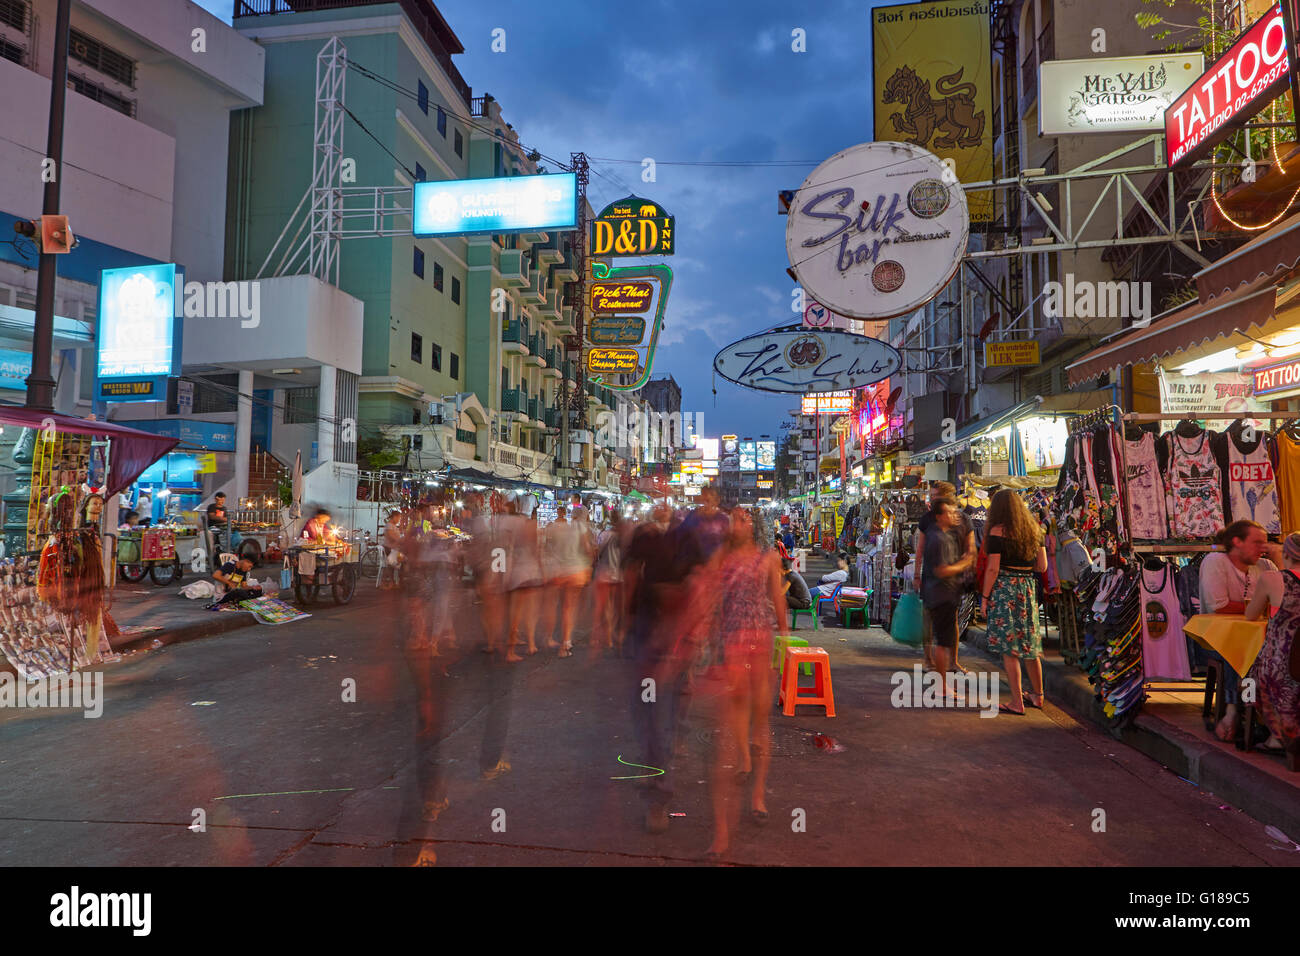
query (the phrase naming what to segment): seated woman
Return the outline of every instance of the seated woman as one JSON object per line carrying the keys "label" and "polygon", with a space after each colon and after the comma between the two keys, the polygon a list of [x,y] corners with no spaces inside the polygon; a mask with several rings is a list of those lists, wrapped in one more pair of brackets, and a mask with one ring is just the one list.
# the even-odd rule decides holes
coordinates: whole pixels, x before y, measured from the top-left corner
{"label": "seated woman", "polygon": [[316,543],[323,543],[328,540],[328,534],[331,516],[327,510],[319,509],[303,528],[301,538]]}
{"label": "seated woman", "polygon": [[1257,686],[1257,706],[1261,717],[1272,733],[1261,749],[1288,753],[1294,767],[1300,758],[1300,681],[1294,675],[1300,671],[1300,650],[1295,645],[1300,621],[1300,552],[1300,532],[1286,536],[1282,549],[1283,571],[1264,572],[1259,586],[1246,608],[1246,618],[1260,620],[1271,606],[1278,609],[1269,621],[1264,642],[1251,672]]}

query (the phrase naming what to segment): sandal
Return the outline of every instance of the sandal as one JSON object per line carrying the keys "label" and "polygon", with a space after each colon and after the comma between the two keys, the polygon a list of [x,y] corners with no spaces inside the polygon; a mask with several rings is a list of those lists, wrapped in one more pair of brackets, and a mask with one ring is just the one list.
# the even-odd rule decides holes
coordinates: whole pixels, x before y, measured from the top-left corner
{"label": "sandal", "polygon": [[1025,716],[1025,711],[1023,710],[1018,711],[1010,708],[1007,704],[999,704],[999,713],[1021,716]]}
{"label": "sandal", "polygon": [[557,656],[561,658],[567,658],[572,656],[572,645],[568,644],[564,644],[561,648]]}
{"label": "sandal", "polygon": [[[1034,695],[1027,693],[1023,693],[1022,698],[1024,705],[1031,708],[1042,710],[1043,708],[1043,698],[1039,695]],[[1039,703],[1035,704],[1032,700],[1032,696],[1039,696]]]}

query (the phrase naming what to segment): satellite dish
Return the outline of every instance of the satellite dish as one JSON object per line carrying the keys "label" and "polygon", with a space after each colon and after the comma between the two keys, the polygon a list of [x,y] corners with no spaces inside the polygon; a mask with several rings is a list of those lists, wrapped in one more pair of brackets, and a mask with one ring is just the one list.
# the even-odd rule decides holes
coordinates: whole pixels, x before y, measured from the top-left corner
{"label": "satellite dish", "polygon": [[983,325],[980,330],[978,336],[981,341],[985,340],[997,326],[1000,317],[1000,313],[994,313]]}

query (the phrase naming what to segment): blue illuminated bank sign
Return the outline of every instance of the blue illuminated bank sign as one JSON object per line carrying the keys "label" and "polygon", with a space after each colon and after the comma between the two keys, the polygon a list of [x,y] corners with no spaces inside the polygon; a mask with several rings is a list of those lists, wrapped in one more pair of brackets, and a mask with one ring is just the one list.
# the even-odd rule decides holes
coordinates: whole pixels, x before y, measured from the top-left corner
{"label": "blue illuminated bank sign", "polygon": [[413,235],[418,236],[447,236],[486,233],[494,234],[530,231],[563,231],[577,229],[577,183],[575,174],[568,173],[451,181],[415,182],[413,189]]}
{"label": "blue illuminated bank sign", "polygon": [[101,271],[97,344],[96,398],[105,401],[165,401],[167,396],[167,378],[180,373],[181,357],[181,328],[175,306],[178,277],[176,264],[158,264],[105,270]]}

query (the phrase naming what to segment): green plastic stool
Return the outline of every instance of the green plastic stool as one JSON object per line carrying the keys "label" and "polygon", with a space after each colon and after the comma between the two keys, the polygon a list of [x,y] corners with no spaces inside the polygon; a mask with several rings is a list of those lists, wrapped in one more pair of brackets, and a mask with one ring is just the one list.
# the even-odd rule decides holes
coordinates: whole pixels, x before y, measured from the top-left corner
{"label": "green plastic stool", "polygon": [[[774,669],[781,670],[785,651],[788,647],[809,647],[809,641],[793,636],[783,636],[779,635],[775,637],[774,656],[772,665]],[[804,663],[802,667],[802,673],[806,676],[812,676],[812,663]]]}
{"label": "green plastic stool", "polygon": [[814,606],[807,609],[791,609],[791,628],[796,630],[798,615],[807,615],[812,618],[814,625],[814,630],[819,630],[820,626],[819,616]]}
{"label": "green plastic stool", "polygon": [[866,615],[866,606],[860,608],[856,607],[842,607],[842,616],[844,627],[850,627],[853,615],[856,614],[860,615],[862,622],[864,628],[868,623]]}

